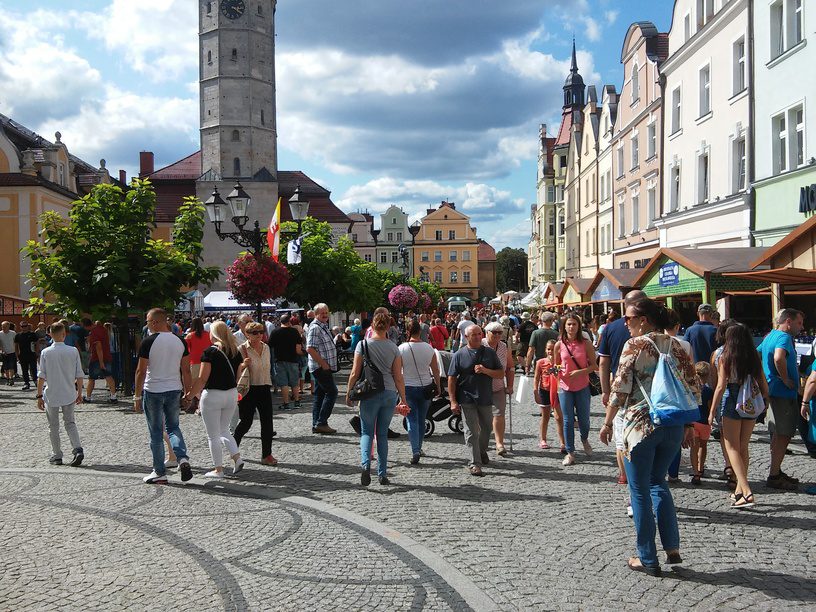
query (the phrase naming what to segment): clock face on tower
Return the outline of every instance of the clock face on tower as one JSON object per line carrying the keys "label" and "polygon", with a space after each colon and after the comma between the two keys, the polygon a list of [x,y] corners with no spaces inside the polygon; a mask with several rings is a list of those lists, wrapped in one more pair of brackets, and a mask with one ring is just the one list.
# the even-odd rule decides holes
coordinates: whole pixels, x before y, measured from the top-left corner
{"label": "clock face on tower", "polygon": [[233,20],[242,16],[245,10],[245,5],[243,0],[221,0],[220,9],[223,15],[228,18]]}

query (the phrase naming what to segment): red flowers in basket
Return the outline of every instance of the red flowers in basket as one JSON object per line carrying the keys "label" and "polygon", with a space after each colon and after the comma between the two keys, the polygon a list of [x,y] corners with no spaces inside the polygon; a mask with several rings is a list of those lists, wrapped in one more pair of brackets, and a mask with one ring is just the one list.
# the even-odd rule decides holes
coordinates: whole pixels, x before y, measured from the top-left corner
{"label": "red flowers in basket", "polygon": [[227,269],[227,288],[236,300],[244,304],[254,304],[266,301],[284,294],[289,281],[289,275],[287,267],[266,255],[255,255],[248,253],[238,258]]}

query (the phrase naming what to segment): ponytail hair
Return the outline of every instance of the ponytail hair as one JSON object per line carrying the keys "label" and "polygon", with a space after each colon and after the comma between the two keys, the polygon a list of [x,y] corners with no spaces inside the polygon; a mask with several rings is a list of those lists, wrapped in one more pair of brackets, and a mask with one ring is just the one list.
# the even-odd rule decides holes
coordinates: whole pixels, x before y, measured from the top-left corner
{"label": "ponytail hair", "polygon": [[646,298],[636,302],[633,306],[638,316],[642,316],[646,318],[653,327],[659,330],[669,329],[671,326],[670,316],[666,307],[652,299]]}

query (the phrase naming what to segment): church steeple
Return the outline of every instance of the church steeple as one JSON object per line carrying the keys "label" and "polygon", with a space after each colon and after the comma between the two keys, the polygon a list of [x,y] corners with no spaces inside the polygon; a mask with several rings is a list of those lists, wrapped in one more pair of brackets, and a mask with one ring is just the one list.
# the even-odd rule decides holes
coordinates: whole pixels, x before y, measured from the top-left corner
{"label": "church steeple", "polygon": [[564,85],[564,110],[582,110],[585,102],[585,87],[583,79],[578,70],[575,39],[573,38],[571,65],[570,74],[567,78]]}

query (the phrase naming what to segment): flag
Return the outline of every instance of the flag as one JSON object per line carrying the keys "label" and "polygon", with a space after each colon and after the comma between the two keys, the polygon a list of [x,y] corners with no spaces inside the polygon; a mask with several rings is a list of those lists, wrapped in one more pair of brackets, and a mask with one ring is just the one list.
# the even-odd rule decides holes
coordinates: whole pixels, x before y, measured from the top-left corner
{"label": "flag", "polygon": [[291,265],[296,265],[302,262],[301,252],[303,236],[300,236],[289,242],[287,250],[287,262]]}
{"label": "flag", "polygon": [[281,198],[279,198],[274,215],[270,222],[267,236],[267,240],[272,257],[275,261],[279,261],[280,233],[280,218]]}

